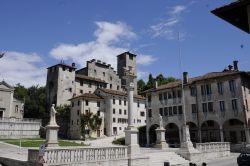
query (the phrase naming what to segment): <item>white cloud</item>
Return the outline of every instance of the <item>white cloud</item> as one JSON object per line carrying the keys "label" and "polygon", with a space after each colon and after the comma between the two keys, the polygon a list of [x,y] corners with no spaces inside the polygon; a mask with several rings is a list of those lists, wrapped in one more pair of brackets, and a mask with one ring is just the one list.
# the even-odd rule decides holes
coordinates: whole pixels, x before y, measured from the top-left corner
{"label": "white cloud", "polygon": [[137,73],[137,78],[138,80],[143,79],[145,81],[147,81],[149,73],[150,72],[142,71],[139,70]]}
{"label": "white cloud", "polygon": [[[128,25],[124,24],[126,23],[118,22],[114,23],[101,21],[103,22],[95,22],[98,28],[94,33],[96,40],[84,43],[80,43],[75,45],[71,44],[62,43],[57,46],[50,51],[50,55],[54,58],[61,60],[61,59],[66,60],[71,60],[78,64],[82,67],[85,66],[85,61],[93,59],[98,59],[105,62],[111,64],[115,69],[117,65],[117,61],[116,56],[131,49],[123,47],[118,45],[122,42],[126,41],[130,41],[136,38],[136,33],[132,32]],[[147,59],[146,63],[152,63],[149,61],[155,59],[151,55],[147,55],[146,58]],[[140,55],[143,57],[145,55]]]}
{"label": "white cloud", "polygon": [[[154,37],[164,37],[169,40],[177,39],[177,34],[176,30],[178,25],[181,21],[181,15],[187,8],[187,6],[179,5],[172,7],[168,13],[168,14],[167,18],[163,19],[162,19],[157,23],[153,25],[150,26],[150,29],[152,33],[153,38]],[[183,33],[182,36],[184,39]]]}
{"label": "white cloud", "polygon": [[31,53],[27,54],[26,53],[14,52],[10,51],[5,54],[3,58],[0,59],[0,79],[4,79],[7,82],[13,85],[20,83],[25,86],[28,87],[34,85],[45,85],[46,75],[46,67],[40,65],[43,65],[43,61],[39,55],[35,53]]}
{"label": "white cloud", "polygon": [[144,65],[148,65],[154,62],[155,60],[156,62],[156,58],[152,57],[154,56],[148,55],[141,55],[137,56],[137,64]]}

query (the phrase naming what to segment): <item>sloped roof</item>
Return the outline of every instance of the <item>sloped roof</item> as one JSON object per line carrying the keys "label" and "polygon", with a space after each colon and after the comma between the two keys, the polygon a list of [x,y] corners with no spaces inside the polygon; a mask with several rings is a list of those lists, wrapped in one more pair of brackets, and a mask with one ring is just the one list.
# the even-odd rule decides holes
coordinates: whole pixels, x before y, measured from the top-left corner
{"label": "sloped roof", "polygon": [[71,100],[79,98],[89,99],[102,100],[103,98],[92,93],[84,93],[84,94],[77,96],[74,97],[68,100]]}
{"label": "sloped roof", "polygon": [[99,82],[107,84],[105,81],[98,78],[96,78],[84,75],[80,74],[76,74],[76,78],[86,80],[88,80],[92,81]]}
{"label": "sloped roof", "polygon": [[[222,72],[211,72],[201,76],[190,78],[189,77],[187,85],[190,85],[201,81],[213,79],[225,77],[235,75],[243,74],[247,74],[250,75],[248,73],[240,71],[224,71]],[[182,80],[177,80],[179,81],[176,81],[161,85],[156,88],[152,88],[147,90],[142,93],[145,93],[155,91],[166,89],[170,89],[173,88],[180,87],[182,82],[180,81]]]}
{"label": "sloped roof", "polygon": [[57,66],[69,67],[68,68],[76,69],[76,67],[66,64],[62,63],[61,63],[54,65],[47,68],[47,69]]}
{"label": "sloped roof", "polygon": [[[97,88],[100,90],[104,92],[105,93],[113,95],[123,96],[127,96],[127,93],[125,92],[120,91],[116,90],[107,89],[101,88]],[[134,98],[141,99],[141,100],[145,100],[145,98],[143,96],[139,95],[134,95]]]}
{"label": "sloped roof", "polygon": [[2,81],[1,80],[0,85],[3,85],[9,89],[14,90],[14,87],[10,85],[4,81]]}

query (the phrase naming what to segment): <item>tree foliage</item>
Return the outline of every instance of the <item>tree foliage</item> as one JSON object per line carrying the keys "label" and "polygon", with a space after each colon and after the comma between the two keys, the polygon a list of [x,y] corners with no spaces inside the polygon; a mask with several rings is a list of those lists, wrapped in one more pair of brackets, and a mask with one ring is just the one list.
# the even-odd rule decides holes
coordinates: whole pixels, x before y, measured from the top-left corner
{"label": "tree foliage", "polygon": [[97,114],[93,114],[93,113],[89,111],[83,114],[81,114],[81,133],[84,139],[85,139],[86,131],[86,130],[90,130],[89,131],[88,135],[90,138],[92,131],[96,131],[96,130],[100,129],[100,128],[102,124],[102,118]]}
{"label": "tree foliage", "polygon": [[145,83],[142,79],[137,82],[138,90],[139,94],[140,93],[144,91],[150,89],[154,87],[155,81],[157,81],[159,86],[165,84],[166,84],[170,82],[176,81],[177,79],[173,77],[166,77],[161,74],[157,75],[155,78],[151,75],[153,74],[149,74],[147,83]]}

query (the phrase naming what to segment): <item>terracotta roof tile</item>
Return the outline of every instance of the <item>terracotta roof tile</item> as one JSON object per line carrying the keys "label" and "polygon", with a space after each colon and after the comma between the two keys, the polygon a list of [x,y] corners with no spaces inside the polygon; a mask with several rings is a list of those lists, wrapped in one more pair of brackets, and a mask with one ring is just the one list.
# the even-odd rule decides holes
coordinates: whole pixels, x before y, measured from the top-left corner
{"label": "terracotta roof tile", "polygon": [[[109,94],[123,96],[127,96],[127,93],[125,92],[114,90],[109,89],[99,88],[100,90],[104,92]],[[139,95],[134,95],[134,98],[145,100],[145,98],[143,96]]]}
{"label": "terracotta roof tile", "polygon": [[107,84],[105,81],[98,78],[96,78],[84,75],[80,74],[76,74],[76,78],[80,79],[89,80],[97,82],[106,83]]}
{"label": "terracotta roof tile", "polygon": [[78,99],[76,98],[81,98],[94,99],[99,99],[99,100],[103,99],[103,98],[92,93],[84,93],[84,94],[77,96],[74,97],[68,100]]}

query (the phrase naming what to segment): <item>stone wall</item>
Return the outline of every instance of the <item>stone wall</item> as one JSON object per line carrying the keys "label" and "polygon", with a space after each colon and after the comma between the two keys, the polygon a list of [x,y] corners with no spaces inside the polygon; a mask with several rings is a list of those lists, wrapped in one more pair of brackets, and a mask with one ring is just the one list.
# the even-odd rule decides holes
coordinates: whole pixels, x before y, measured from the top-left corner
{"label": "stone wall", "polygon": [[4,118],[0,119],[0,139],[19,139],[20,137],[25,138],[39,138],[39,132],[41,124],[41,121],[39,120],[25,119]]}

